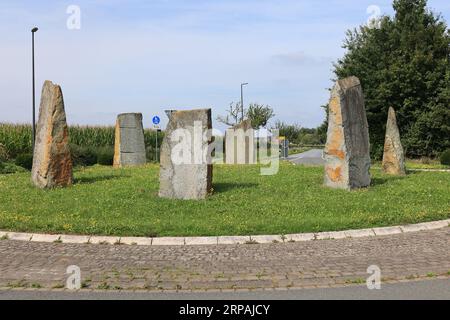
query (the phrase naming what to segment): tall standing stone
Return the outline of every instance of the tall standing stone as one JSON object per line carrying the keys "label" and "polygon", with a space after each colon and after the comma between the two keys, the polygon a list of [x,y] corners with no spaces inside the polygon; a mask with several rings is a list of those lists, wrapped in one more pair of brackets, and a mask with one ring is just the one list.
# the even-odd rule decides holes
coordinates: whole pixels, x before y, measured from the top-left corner
{"label": "tall standing stone", "polygon": [[388,118],[387,123],[384,150],[382,166],[384,172],[388,174],[397,175],[405,175],[406,173],[405,168],[403,147],[402,147],[399,130],[397,124],[396,116],[395,111],[391,106],[388,112]]}
{"label": "tall standing stone", "polygon": [[252,126],[251,122],[252,121],[248,119],[234,126],[226,131],[225,144],[225,160],[226,164],[256,164],[256,152],[254,134],[255,132]]}
{"label": "tall standing stone", "polygon": [[169,117],[169,121],[161,149],[160,178],[160,185],[159,196],[164,198],[190,200],[196,200],[205,199],[212,191],[212,167],[210,151],[212,122],[211,115],[211,109],[198,109],[200,110],[178,111],[172,111],[168,113]]}
{"label": "tall standing stone", "polygon": [[60,86],[54,84],[50,81],[45,81],[42,91],[38,122],[37,124],[35,146],[33,159],[32,176],[32,181],[38,188],[44,188],[65,187],[73,184],[72,168],[73,167],[69,145],[69,137],[62,91]]}
{"label": "tall standing stone", "polygon": [[369,186],[371,181],[369,170],[370,170],[370,152],[369,135],[363,94],[359,79],[355,77],[350,77],[345,79],[337,81],[331,93],[331,97],[329,105],[329,123],[327,135],[327,141],[324,153],[326,162],[325,167],[325,185],[334,188],[350,190]]}
{"label": "tall standing stone", "polygon": [[115,134],[114,165],[114,167],[120,167],[144,165],[146,162],[146,155],[144,135],[142,119],[142,114],[138,113],[127,113],[118,115],[116,123]]}

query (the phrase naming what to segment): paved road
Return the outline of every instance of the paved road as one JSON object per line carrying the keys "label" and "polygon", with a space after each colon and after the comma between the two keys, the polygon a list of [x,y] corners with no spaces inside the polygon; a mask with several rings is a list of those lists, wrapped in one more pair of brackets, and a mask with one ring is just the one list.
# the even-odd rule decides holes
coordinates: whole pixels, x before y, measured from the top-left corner
{"label": "paved road", "polygon": [[27,287],[58,288],[65,285],[67,277],[66,271],[68,266],[75,265],[80,266],[83,287],[93,289],[200,290],[211,289],[222,289],[226,290],[268,288],[301,288],[319,286],[331,286],[344,284],[363,283],[368,276],[367,268],[372,265],[380,266],[382,280],[396,280],[450,275],[450,228],[443,229],[376,237],[310,241],[306,242],[261,244],[193,246],[142,246],[42,243],[4,240],[0,241],[0,287],[16,288]]}
{"label": "paved road", "polygon": [[321,149],[313,149],[306,152],[298,154],[295,154],[288,157],[287,160],[295,164],[312,165],[324,165],[325,161],[322,158],[322,154],[323,150]]}
{"label": "paved road", "polygon": [[450,299],[450,279],[441,279],[437,280],[411,281],[412,282],[389,284],[382,284],[381,290],[369,290],[364,286],[350,286],[338,288],[307,289],[278,291],[280,290],[226,293],[228,292],[180,293],[128,292],[95,291],[65,292],[45,291],[41,290],[35,291],[14,290],[0,291],[0,300],[86,300],[306,300],[320,300],[324,299],[331,300],[337,299],[342,300],[376,300],[380,299],[395,300],[427,300]]}

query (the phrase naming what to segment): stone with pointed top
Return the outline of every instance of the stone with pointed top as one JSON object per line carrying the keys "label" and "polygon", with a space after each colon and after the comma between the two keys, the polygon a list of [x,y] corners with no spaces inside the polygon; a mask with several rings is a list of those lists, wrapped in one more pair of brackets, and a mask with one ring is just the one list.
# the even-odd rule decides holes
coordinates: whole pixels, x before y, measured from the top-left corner
{"label": "stone with pointed top", "polygon": [[371,162],[370,157],[370,150],[368,126],[365,109],[363,93],[359,79],[355,77],[350,77],[345,79],[337,81],[331,93],[331,97],[329,105],[329,123],[327,135],[327,143],[324,151],[325,161],[325,185],[329,187],[349,190],[366,187],[370,185],[371,180],[369,171]]}
{"label": "stone with pointed top", "polygon": [[401,142],[399,130],[397,125],[396,114],[394,108],[390,107],[388,113],[388,118],[386,128],[386,132],[384,150],[382,165],[383,171],[388,174],[395,175],[405,175],[404,151]]}
{"label": "stone with pointed top", "polygon": [[42,91],[36,134],[35,146],[33,158],[32,177],[32,181],[34,185],[40,188],[45,188],[64,187],[72,185],[73,181],[72,168],[73,167],[69,145],[69,136],[62,91],[59,85],[54,84],[50,81],[45,81]]}

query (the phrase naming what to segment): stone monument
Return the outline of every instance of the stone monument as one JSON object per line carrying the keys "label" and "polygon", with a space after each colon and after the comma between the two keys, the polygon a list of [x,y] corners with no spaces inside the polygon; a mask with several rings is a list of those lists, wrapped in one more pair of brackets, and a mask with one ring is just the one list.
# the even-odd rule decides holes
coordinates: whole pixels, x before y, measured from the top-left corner
{"label": "stone monument", "polygon": [[256,164],[256,152],[255,141],[254,136],[255,132],[251,124],[251,120],[248,119],[234,126],[226,131],[225,142],[225,164]]}
{"label": "stone monument", "polygon": [[32,175],[32,181],[34,185],[40,188],[45,188],[64,187],[72,185],[73,181],[72,168],[73,167],[69,145],[69,136],[62,91],[59,85],[55,85],[50,81],[45,81],[42,90],[38,121],[36,131],[35,146],[33,158]]}
{"label": "stone monument", "polygon": [[365,109],[363,93],[359,79],[355,77],[350,77],[345,79],[337,81],[331,93],[331,97],[329,105],[329,113],[327,139],[326,146],[324,152],[325,162],[325,185],[329,187],[350,190],[369,186],[371,181],[369,170],[370,170],[370,148],[368,126]]}
{"label": "stone monument", "polygon": [[142,118],[142,114],[138,113],[126,113],[118,115],[116,123],[115,134],[114,163],[114,167],[138,166],[146,164],[146,154]]}
{"label": "stone monument", "polygon": [[212,191],[212,167],[210,151],[212,122],[211,115],[211,109],[197,109],[199,110],[179,111],[172,111],[167,113],[169,117],[169,121],[161,149],[160,178],[160,183],[159,196],[163,198],[190,200],[198,200],[205,199]]}
{"label": "stone monument", "polygon": [[405,175],[406,173],[405,168],[403,147],[402,147],[399,130],[397,125],[396,116],[395,110],[390,106],[388,113],[388,118],[387,123],[384,150],[382,165],[383,171],[388,174],[395,175]]}

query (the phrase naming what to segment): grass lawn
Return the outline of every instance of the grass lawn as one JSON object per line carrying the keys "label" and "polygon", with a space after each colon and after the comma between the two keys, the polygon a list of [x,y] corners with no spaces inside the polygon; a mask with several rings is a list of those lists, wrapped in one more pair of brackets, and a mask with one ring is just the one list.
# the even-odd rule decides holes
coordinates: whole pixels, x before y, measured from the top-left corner
{"label": "grass lawn", "polygon": [[405,177],[390,177],[382,174],[380,170],[372,170],[373,184],[370,189],[350,192],[322,187],[323,168],[296,166],[283,162],[278,176],[259,176],[259,166],[214,166],[214,195],[205,201],[174,201],[157,198],[159,168],[155,165],[131,169],[116,169],[100,166],[77,170],[75,174],[76,184],[71,188],[42,191],[31,186],[29,172],[0,176],[0,230],[29,231],[75,234],[93,234],[129,236],[198,236],[221,235],[282,234],[317,231],[325,231],[394,225],[450,218],[450,174],[443,172],[414,172]]}
{"label": "grass lawn", "polygon": [[[405,166],[407,170],[422,169],[443,170],[441,169],[450,170],[450,166],[441,164],[438,160],[432,160],[424,162],[420,160],[416,160],[408,159],[405,162]],[[382,161],[378,161],[373,163],[372,168],[377,169],[381,169],[382,167]]]}

